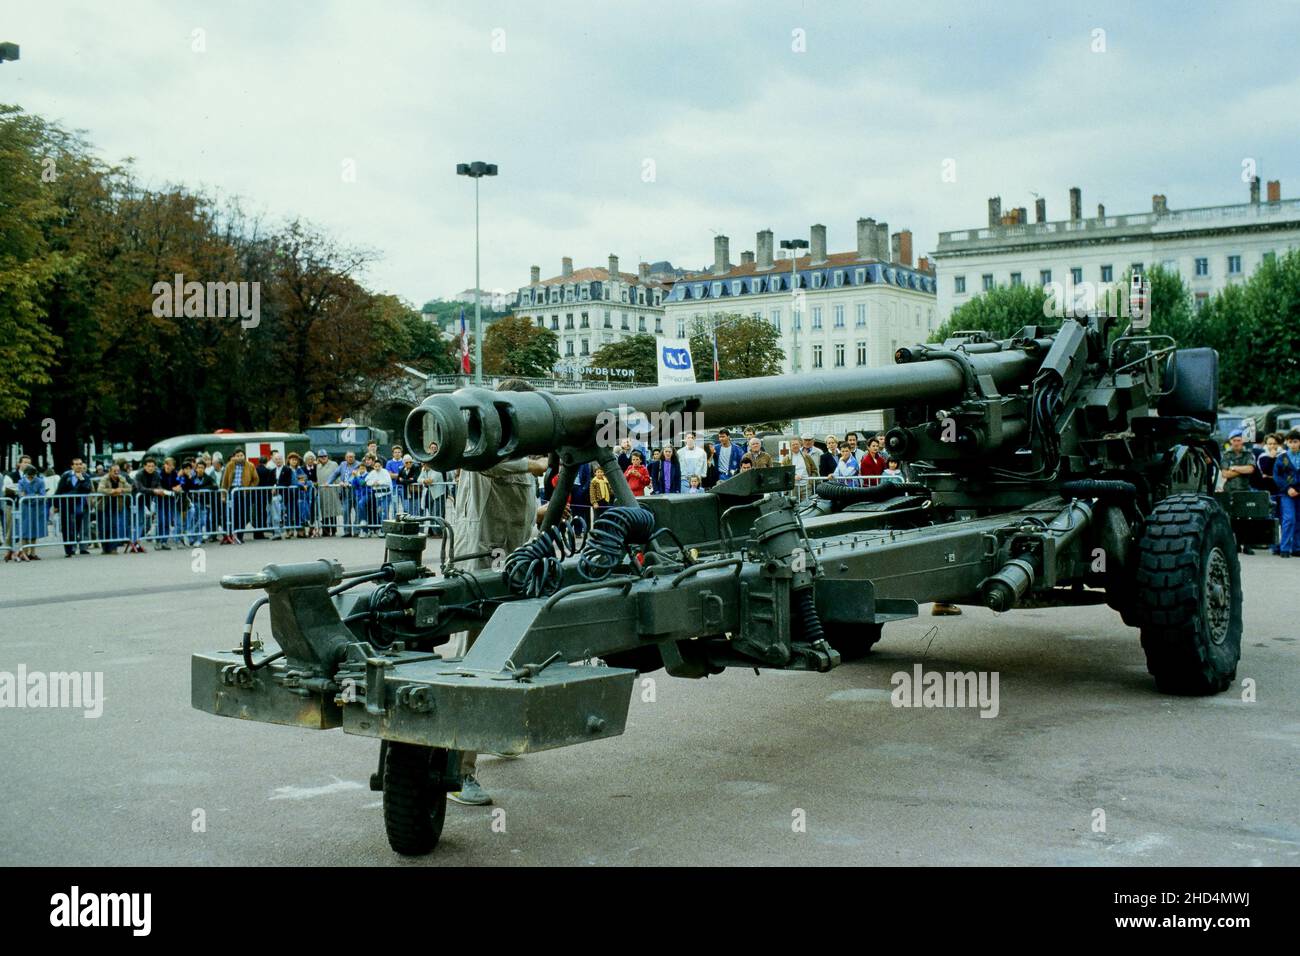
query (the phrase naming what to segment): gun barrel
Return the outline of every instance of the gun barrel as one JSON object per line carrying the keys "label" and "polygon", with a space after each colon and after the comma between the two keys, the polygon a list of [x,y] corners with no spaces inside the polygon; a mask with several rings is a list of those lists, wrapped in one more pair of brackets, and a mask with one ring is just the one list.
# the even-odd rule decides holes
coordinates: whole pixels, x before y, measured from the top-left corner
{"label": "gun barrel", "polygon": [[[632,389],[616,392],[591,392],[557,395],[542,391],[520,392],[465,388],[449,394],[430,396],[408,414],[405,429],[410,454],[441,469],[463,467],[478,471],[517,456],[545,454],[562,447],[586,448],[597,443],[599,429],[634,411],[646,416],[693,413],[721,424],[793,419],[853,411],[891,408],[901,404],[961,398],[966,389],[968,371],[958,362],[935,358],[898,365],[832,373],[800,374]],[[989,377],[1002,391],[1030,382],[1042,357],[1020,348],[964,356],[971,374]],[[427,454],[428,442],[437,441],[437,455]]]}

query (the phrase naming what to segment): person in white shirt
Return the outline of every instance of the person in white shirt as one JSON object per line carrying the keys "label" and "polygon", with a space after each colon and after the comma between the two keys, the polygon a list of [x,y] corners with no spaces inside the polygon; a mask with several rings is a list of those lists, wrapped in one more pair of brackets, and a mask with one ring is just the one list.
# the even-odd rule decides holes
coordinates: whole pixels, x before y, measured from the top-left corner
{"label": "person in white shirt", "polygon": [[388,517],[388,509],[391,501],[392,475],[382,463],[372,458],[369,463],[370,469],[364,480],[369,491],[367,523],[371,532],[375,534],[381,533],[382,521]]}
{"label": "person in white shirt", "polygon": [[797,481],[804,481],[810,478],[820,478],[820,471],[822,452],[816,447],[814,437],[810,432],[801,436],[802,447],[793,452],[793,462]]}
{"label": "person in white shirt", "polygon": [[677,454],[678,461],[681,474],[680,489],[683,493],[688,490],[690,485],[689,480],[692,475],[698,476],[702,481],[707,471],[707,460],[704,450],[696,447],[696,435],[692,432],[688,432],[684,438],[684,446]]}

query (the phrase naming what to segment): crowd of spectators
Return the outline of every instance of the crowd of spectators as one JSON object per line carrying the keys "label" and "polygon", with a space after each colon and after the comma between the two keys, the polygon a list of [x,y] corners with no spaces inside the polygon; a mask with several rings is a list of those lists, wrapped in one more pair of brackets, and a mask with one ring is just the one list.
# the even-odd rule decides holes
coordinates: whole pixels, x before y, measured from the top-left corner
{"label": "crowd of spectators", "polygon": [[396,513],[442,518],[446,500],[455,494],[455,474],[437,471],[428,463],[419,464],[398,445],[387,460],[372,442],[363,454],[348,451],[338,463],[326,451],[274,453],[264,462],[248,458],[243,450],[235,450],[225,462],[219,452],[194,454],[183,459],[146,457],[136,469],[125,461],[114,461],[89,471],[83,458],[74,458],[63,474],[39,473],[28,456],[20,456],[15,469],[3,475],[4,508],[0,508],[0,543],[11,543],[5,561],[41,560],[36,544],[50,536],[62,542],[66,557],[89,554],[142,553],[148,541],[155,551],[210,543],[241,544],[247,535],[260,539],[380,535],[382,520]]}

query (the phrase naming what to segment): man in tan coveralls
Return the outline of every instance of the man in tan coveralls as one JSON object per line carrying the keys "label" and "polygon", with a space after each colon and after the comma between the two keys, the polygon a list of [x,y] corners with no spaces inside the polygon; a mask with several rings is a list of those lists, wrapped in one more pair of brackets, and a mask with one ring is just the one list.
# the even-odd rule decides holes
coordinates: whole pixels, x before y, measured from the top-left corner
{"label": "man in tan coveralls", "polygon": [[[461,469],[456,488],[455,502],[448,519],[454,533],[457,554],[489,553],[457,565],[469,571],[499,567],[509,553],[527,542],[532,535],[538,513],[536,481],[545,471],[545,459],[520,459],[507,461],[480,472]],[[488,805],[493,800],[480,786],[475,776],[477,753],[466,751],[461,754],[462,785],[460,790],[448,795],[454,802],[471,805]],[[469,651],[479,633],[480,629],[455,633],[440,653],[443,658],[461,657]],[[530,391],[533,387],[523,380],[511,379],[499,383],[497,391]]]}

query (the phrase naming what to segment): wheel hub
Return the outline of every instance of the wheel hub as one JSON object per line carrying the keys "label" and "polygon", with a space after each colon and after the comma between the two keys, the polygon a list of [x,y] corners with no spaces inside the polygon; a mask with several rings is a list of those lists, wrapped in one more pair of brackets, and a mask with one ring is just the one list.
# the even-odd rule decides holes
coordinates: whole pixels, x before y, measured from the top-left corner
{"label": "wheel hub", "polygon": [[1216,547],[1210,554],[1206,563],[1204,579],[1204,595],[1210,640],[1217,645],[1222,644],[1228,637],[1232,594],[1231,578],[1227,559],[1222,550]]}

